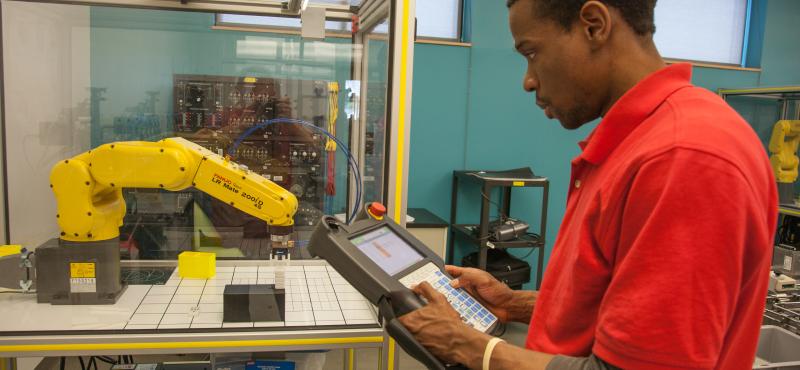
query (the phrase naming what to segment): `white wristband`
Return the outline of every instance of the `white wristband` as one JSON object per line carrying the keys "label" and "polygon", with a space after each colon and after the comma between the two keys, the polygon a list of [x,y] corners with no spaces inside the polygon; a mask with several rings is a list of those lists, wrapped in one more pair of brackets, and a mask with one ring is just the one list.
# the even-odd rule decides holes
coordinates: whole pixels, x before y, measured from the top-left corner
{"label": "white wristband", "polygon": [[487,343],[483,357],[482,370],[489,370],[491,355],[496,345],[500,342],[505,342],[502,338],[494,337]]}

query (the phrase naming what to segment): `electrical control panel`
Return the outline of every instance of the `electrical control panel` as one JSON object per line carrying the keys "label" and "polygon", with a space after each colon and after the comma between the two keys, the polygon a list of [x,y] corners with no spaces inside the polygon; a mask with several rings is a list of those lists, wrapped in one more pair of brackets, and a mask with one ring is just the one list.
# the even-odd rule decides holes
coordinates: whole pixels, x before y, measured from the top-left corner
{"label": "electrical control panel", "polygon": [[[335,166],[335,160],[328,160],[335,152],[326,150],[324,137],[318,133],[293,123],[275,123],[256,129],[247,135],[248,130],[268,120],[279,118],[299,119],[330,131],[331,101],[337,102],[338,87],[333,88],[328,81],[198,75],[175,75],[174,80],[174,130],[176,134],[220,154],[231,154],[233,160],[294,193],[308,212],[296,215],[296,225],[310,225],[317,221],[306,216],[310,213],[316,214],[325,212],[326,197],[335,197],[334,179],[329,177],[336,173],[328,166]],[[234,152],[230,153],[231,147],[238,140],[242,140]],[[327,198],[327,204],[333,203]]]}

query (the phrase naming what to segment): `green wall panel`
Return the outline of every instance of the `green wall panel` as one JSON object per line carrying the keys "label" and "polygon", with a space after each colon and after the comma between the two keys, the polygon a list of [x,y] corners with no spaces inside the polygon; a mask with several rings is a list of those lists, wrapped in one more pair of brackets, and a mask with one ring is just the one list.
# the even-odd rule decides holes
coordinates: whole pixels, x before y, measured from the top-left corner
{"label": "green wall panel", "polygon": [[411,132],[408,188],[409,195],[408,206],[415,208],[426,208],[445,220],[449,220],[452,170],[464,168],[464,161],[469,67],[470,48],[417,44],[415,50]]}
{"label": "green wall panel", "polygon": [[763,70],[760,85],[769,86],[800,85],[800,48],[797,43],[800,38],[800,27],[797,26],[798,16],[800,16],[800,1],[792,0],[768,0],[764,41],[761,61]]}

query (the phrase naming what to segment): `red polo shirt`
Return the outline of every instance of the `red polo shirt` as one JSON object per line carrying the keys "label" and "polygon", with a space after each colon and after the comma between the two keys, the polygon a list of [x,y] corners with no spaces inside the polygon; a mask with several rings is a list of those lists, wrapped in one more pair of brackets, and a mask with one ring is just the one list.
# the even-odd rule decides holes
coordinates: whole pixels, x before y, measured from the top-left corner
{"label": "red polo shirt", "polygon": [[653,73],[627,92],[612,108],[582,146],[584,152],[572,161],[572,175],[565,216],[538,296],[526,347],[548,353],[587,357],[591,352],[613,365],[627,369],[751,369],[763,314],[777,210],[777,191],[770,164],[760,140],[746,122],[718,96],[690,84],[691,65],[677,64]]}

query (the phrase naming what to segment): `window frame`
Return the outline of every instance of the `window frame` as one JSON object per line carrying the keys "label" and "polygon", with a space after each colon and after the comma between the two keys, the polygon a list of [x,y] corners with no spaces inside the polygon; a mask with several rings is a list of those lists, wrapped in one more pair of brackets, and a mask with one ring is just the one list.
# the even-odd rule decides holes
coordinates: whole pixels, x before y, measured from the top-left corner
{"label": "window frame", "polygon": [[[456,20],[457,24],[456,37],[451,38],[443,37],[439,37],[425,36],[419,35],[417,29],[415,41],[423,41],[431,43],[435,43],[439,42],[446,43],[463,43],[464,14],[464,10],[465,0],[458,0],[457,8],[458,10],[458,19]],[[418,23],[419,17],[415,17]]]}
{"label": "window frame", "polygon": [[[270,32],[288,34],[300,34],[300,28],[270,25],[260,25],[243,23],[227,22],[222,20],[222,15],[240,15],[233,13],[215,13],[214,24],[211,29],[257,32]],[[432,37],[416,35],[415,41],[426,43],[451,45],[460,46],[470,46],[463,41],[464,17],[464,10],[465,0],[458,0],[458,13],[456,37],[452,38],[436,37]],[[343,38],[350,38],[352,33],[326,30],[326,37]],[[283,17],[280,15],[271,15],[271,17]],[[292,18],[290,15],[284,17]]]}
{"label": "window frame", "polygon": [[732,70],[750,71],[761,72],[761,67],[747,67],[747,54],[750,47],[752,27],[751,27],[753,8],[755,5],[753,0],[746,0],[745,17],[742,30],[743,34],[742,43],[742,47],[738,63],[728,63],[712,61],[708,61],[695,59],[685,59],[670,57],[665,55],[661,55],[662,59],[669,64],[682,63],[689,63],[696,67],[713,68]]}
{"label": "window frame", "polygon": [[[245,31],[246,32],[261,32],[300,35],[301,33],[301,29],[297,27],[293,27],[272,25],[260,25],[244,23],[228,22],[222,21],[222,15],[239,15],[241,14],[227,13],[215,13],[214,24],[211,28],[217,30]],[[338,38],[351,38],[350,32],[342,32],[339,30],[333,30],[325,29],[325,37]],[[270,15],[269,17],[294,18],[289,16]],[[342,21],[338,20],[333,20],[336,21]]]}

